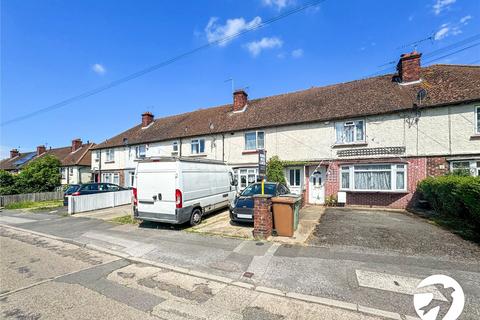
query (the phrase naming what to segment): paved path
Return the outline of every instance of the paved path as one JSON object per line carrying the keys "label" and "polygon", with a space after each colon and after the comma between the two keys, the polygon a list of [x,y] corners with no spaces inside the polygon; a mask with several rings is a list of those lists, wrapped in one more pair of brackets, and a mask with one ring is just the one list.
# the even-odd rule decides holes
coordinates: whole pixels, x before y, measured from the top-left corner
{"label": "paved path", "polygon": [[354,319],[377,320],[382,318],[360,312],[318,303],[302,301],[302,297],[287,297],[269,293],[267,288],[254,290],[250,287],[211,280],[141,263],[136,263],[107,254],[49,238],[40,236],[10,228],[0,227],[0,243],[2,250],[0,269],[1,282],[0,287],[0,318],[5,319],[183,319],[249,320],[318,319]]}
{"label": "paved path", "polygon": [[[52,214],[27,214],[15,212],[2,212],[0,216],[0,223],[24,229],[70,239],[80,243],[96,246],[114,251],[132,259],[145,259],[161,266],[171,266],[190,273],[198,272],[251,285],[255,288],[264,287],[275,289],[281,293],[298,294],[324,298],[346,303],[390,312],[397,316],[416,316],[412,301],[413,288],[418,281],[433,274],[443,274],[451,276],[461,284],[465,292],[466,302],[463,319],[480,319],[480,264],[469,257],[462,259],[457,256],[453,259],[447,256],[437,257],[429,255],[406,254],[396,251],[364,251],[348,247],[313,247],[284,245],[236,239],[203,236],[184,232],[180,229],[151,224],[143,228],[127,225],[117,225],[102,221],[85,218],[60,217]],[[246,277],[244,272],[249,272],[251,277]],[[439,298],[439,304],[446,303]]]}

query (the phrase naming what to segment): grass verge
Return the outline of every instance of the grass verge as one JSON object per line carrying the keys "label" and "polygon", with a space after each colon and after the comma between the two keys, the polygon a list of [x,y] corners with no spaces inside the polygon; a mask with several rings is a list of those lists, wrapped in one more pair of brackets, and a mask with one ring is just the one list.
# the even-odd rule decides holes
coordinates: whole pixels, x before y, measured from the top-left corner
{"label": "grass verge", "polygon": [[36,202],[28,201],[13,203],[9,204],[5,206],[5,209],[19,209],[36,210],[40,210],[54,208],[63,206],[63,200],[49,200],[45,201],[40,201]]}
{"label": "grass verge", "polygon": [[127,215],[123,216],[114,218],[109,221],[120,224],[139,224],[140,222],[140,221],[132,217],[132,215]]}

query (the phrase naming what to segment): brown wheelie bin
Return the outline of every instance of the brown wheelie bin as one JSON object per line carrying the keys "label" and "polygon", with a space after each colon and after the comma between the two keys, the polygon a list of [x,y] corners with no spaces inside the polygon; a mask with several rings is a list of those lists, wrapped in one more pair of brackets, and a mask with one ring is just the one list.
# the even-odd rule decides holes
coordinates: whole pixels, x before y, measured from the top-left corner
{"label": "brown wheelie bin", "polygon": [[297,198],[293,197],[272,197],[272,204],[274,223],[274,228],[276,231],[278,236],[283,236],[292,237],[294,233],[294,208]]}

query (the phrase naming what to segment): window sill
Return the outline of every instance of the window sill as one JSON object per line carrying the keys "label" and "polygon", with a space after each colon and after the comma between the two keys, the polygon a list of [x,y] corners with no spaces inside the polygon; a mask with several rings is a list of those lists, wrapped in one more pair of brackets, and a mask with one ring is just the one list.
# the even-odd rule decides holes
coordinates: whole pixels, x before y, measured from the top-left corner
{"label": "window sill", "polygon": [[379,193],[398,194],[408,194],[409,192],[410,191],[404,190],[390,190],[392,191],[386,190],[349,190],[341,189],[338,191],[342,192],[353,193]]}
{"label": "window sill", "polygon": [[340,144],[342,143],[336,143],[332,145],[332,148],[344,148],[360,146],[366,146],[369,144],[366,142],[357,142],[353,143],[346,143]]}
{"label": "window sill", "polygon": [[249,154],[258,154],[259,150],[244,150],[243,152],[242,150],[242,155]]}
{"label": "window sill", "polygon": [[108,164],[115,163],[115,161],[106,161],[103,163]]}
{"label": "window sill", "polygon": [[207,154],[203,153],[198,153],[200,154],[191,154],[190,157],[207,157]]}
{"label": "window sill", "polygon": [[475,134],[471,136],[470,139],[471,140],[480,140],[480,134]]}

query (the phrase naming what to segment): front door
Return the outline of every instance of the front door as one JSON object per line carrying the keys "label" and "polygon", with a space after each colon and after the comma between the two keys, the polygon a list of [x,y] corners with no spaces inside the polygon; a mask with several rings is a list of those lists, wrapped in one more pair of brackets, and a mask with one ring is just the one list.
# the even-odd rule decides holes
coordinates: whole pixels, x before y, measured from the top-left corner
{"label": "front door", "polygon": [[309,179],[309,202],[313,204],[324,204],[325,198],[325,168],[316,168],[310,176]]}

